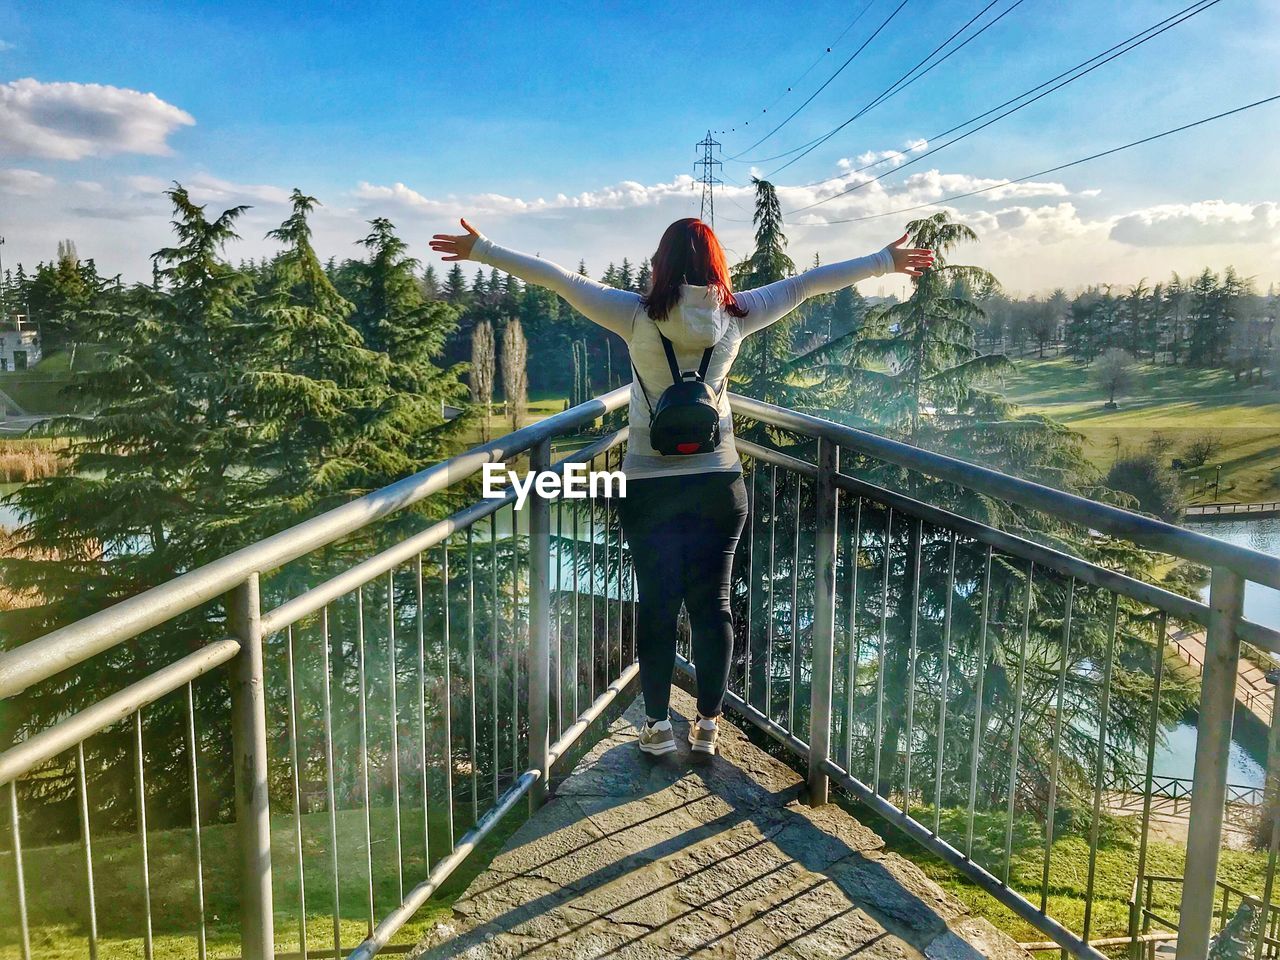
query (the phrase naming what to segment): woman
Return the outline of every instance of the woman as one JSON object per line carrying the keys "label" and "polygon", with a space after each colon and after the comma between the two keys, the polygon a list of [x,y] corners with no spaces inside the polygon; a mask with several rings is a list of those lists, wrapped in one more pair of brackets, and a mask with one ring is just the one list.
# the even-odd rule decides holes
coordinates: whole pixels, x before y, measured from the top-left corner
{"label": "woman", "polygon": [[[435,235],[430,246],[447,261],[474,260],[554,291],[590,320],[620,336],[628,345],[634,370],[629,407],[630,437],[622,468],[627,478],[627,496],[619,502],[620,519],[632,553],[638,590],[637,657],[648,722],[639,735],[639,750],[657,756],[677,749],[669,715],[670,683],[674,667],[677,618],[682,602],[689,612],[696,669],[698,718],[689,728],[691,750],[714,755],[732,655],[733,635],[729,602],[732,561],[748,511],[725,383],[743,338],[783,318],[810,296],[832,292],[869,277],[897,271],[916,278],[934,262],[931,250],[905,248],[906,235],[871,256],[816,268],[751,291],[733,293],[723,249],[710,227],[696,218],[678,220],[666,230],[652,261],[652,285],[645,295],[610,287],[546,261],[497,246],[461,219],[464,235]],[[649,419],[661,393],[674,381],[663,338],[673,347],[680,372],[698,369],[710,347],[705,380],[717,393],[721,441],[711,452],[663,456],[650,445]]]}

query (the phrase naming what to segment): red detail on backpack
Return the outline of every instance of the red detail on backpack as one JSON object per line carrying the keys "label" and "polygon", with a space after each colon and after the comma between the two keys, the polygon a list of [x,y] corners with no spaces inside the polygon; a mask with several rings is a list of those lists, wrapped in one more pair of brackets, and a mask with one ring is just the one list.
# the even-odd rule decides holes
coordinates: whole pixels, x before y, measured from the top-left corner
{"label": "red detail on backpack", "polygon": [[677,443],[676,448],[677,452],[681,454],[689,454],[696,453],[701,446],[701,443]]}

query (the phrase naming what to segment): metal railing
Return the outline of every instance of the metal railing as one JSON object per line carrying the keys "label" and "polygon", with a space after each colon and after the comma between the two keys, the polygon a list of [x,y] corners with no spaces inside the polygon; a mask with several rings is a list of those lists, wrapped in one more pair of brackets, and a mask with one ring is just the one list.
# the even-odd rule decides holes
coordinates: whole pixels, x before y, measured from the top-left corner
{"label": "metal railing", "polygon": [[[135,858],[145,897],[136,914],[146,956],[153,954],[151,847],[158,778],[166,784],[165,818],[188,831],[194,954],[205,958],[211,856],[235,855],[220,875],[239,878],[239,955],[267,959],[295,924],[299,956],[343,955],[353,923],[365,937],[351,957],[375,956],[524,799],[539,805],[552,768],[634,678],[634,578],[611,501],[487,500],[478,498],[418,531],[350,541],[431,498],[454,494],[489,462],[552,468],[552,441],[575,435],[624,403],[625,388],[484,445],[0,655],[0,696],[18,704],[57,692],[95,659],[130,650],[154,630],[195,617],[223,634],[38,729],[0,755],[0,788],[8,785],[14,903],[23,957],[30,958],[28,893],[49,878],[33,875],[24,829],[74,836],[82,851],[88,954],[97,957],[95,823],[133,824]],[[1280,652],[1280,632],[1242,619],[1244,581],[1280,587],[1280,560],[1070,494],[790,410],[735,396],[750,505],[734,593],[739,638],[729,704],[807,766],[811,803],[843,789],[1070,952],[1090,958],[1106,792],[1118,777],[1140,777],[1145,791],[1134,877],[1148,874],[1155,751],[1179,696],[1163,670],[1170,621],[1208,627],[1177,953],[1182,960],[1203,958],[1213,931],[1239,641]],[[956,489],[1044,513],[1094,536],[1111,536],[1213,568],[1209,605],[943,508]],[[1073,929],[1053,916],[1064,815],[1087,835],[1083,921]],[[598,438],[560,463],[610,463],[627,439],[625,429]],[[1278,830],[1274,830],[1265,890],[1248,893],[1269,904]],[[870,480],[893,468],[907,493]],[[308,913],[329,917],[322,948]],[[178,786],[191,813],[183,822],[172,809]],[[221,806],[212,794],[220,778],[234,785]],[[1137,945],[1142,917],[1131,905],[1129,931]],[[173,743],[153,743],[161,714]],[[214,829],[233,831],[235,843],[215,843]],[[127,759],[132,788],[115,775]],[[211,743],[229,731],[232,751]]]}

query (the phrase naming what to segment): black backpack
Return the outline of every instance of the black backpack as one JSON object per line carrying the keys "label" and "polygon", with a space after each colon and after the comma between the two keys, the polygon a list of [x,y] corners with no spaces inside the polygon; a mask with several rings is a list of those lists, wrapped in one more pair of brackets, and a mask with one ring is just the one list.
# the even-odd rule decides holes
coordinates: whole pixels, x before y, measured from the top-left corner
{"label": "black backpack", "polygon": [[704,381],[714,347],[705,348],[698,372],[681,372],[671,342],[659,332],[674,383],[663,391],[655,407],[649,404],[647,391],[633,363],[633,370],[650,410],[650,445],[662,455],[690,455],[710,452],[717,448],[721,439],[718,403],[720,394]]}

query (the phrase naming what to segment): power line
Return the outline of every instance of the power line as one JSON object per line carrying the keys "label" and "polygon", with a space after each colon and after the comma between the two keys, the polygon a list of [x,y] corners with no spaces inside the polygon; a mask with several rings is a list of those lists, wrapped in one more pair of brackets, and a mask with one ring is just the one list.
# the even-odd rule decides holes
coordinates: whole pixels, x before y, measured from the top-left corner
{"label": "power line", "polygon": [[879,34],[897,15],[909,0],[902,0],[893,11],[876,29],[824,83],[778,125],[754,143],[729,159],[734,160],[739,158],[775,134],[819,95]]}
{"label": "power line", "polygon": [[933,201],[882,213],[850,218],[824,220],[805,225],[812,226],[861,222],[899,215],[963,199],[1021,183],[1139,146],[1233,115],[1280,100],[1280,93],[1242,106],[1207,117],[1097,153],[1014,179]]}
{"label": "power line", "polygon": [[829,132],[788,151],[755,162],[769,162],[798,153],[794,158],[771,172],[770,177],[796,162],[830,139],[850,124],[868,112],[909,87],[994,26],[1025,1],[1017,0],[959,44],[921,71],[920,68],[990,9],[999,0],[992,0],[984,8],[884,91],[856,113]]}
{"label": "power line", "polygon": [[[780,102],[813,71],[824,58],[832,53],[834,47],[838,45],[849,32],[875,4],[878,0],[867,0],[863,7],[845,27],[837,37],[813,61],[776,99],[761,110],[762,115],[766,113]],[[736,131],[736,127],[714,131],[717,135],[722,135]],[[743,122],[743,126],[749,126],[749,120]]]}
{"label": "power line", "polygon": [[[800,212],[849,194],[891,175],[975,134],[1090,73],[1215,5],[1222,0],[1197,0],[1197,2],[1168,18],[1057,76],[937,136],[945,136],[1027,96],[1088,64],[1092,65],[1029,99],[959,136],[940,144],[878,176],[854,185],[845,190],[792,211],[788,215]],[[890,158],[884,158],[851,172],[858,172],[879,164]],[[817,183],[822,183],[848,175],[847,173]]]}

